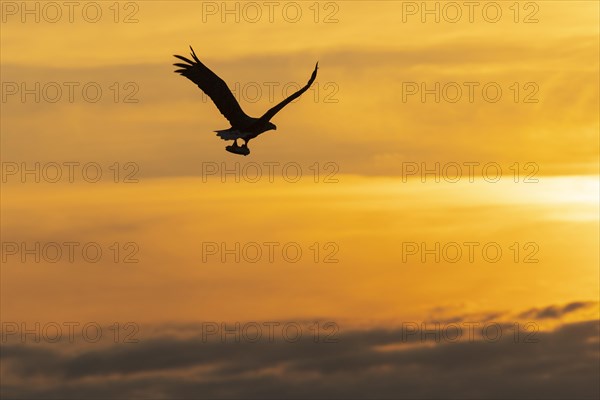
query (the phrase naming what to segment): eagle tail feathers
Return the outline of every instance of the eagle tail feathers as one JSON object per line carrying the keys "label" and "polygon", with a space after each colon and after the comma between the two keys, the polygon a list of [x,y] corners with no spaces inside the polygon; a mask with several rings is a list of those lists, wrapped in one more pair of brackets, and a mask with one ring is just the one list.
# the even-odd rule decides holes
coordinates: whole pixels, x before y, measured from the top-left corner
{"label": "eagle tail feathers", "polygon": [[220,138],[224,140],[234,140],[242,137],[239,131],[237,130],[225,129],[227,130],[219,130],[215,131]]}

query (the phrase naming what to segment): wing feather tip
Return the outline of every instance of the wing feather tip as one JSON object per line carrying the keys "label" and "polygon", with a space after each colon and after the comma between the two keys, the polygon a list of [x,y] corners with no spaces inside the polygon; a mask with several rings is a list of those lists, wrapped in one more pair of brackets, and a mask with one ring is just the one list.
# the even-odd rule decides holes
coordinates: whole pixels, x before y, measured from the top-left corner
{"label": "wing feather tip", "polygon": [[200,62],[193,49],[191,45],[190,46],[191,54],[193,58],[196,62],[200,63]]}
{"label": "wing feather tip", "polygon": [[194,65],[194,62],[190,60],[183,56],[179,55],[175,55],[173,56],[179,59],[188,63],[189,64]]}

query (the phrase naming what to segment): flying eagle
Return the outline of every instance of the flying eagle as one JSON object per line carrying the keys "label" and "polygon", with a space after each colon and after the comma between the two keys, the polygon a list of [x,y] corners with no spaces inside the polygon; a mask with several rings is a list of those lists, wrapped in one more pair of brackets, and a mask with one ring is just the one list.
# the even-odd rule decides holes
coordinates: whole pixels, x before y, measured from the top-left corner
{"label": "flying eagle", "polygon": [[[224,140],[234,140],[233,146],[227,146],[226,150],[235,154],[246,155],[250,153],[248,141],[269,130],[277,130],[276,126],[270,122],[271,118],[288,104],[303,94],[313,83],[317,74],[318,62],[307,84],[299,90],[268,110],[264,115],[259,118],[250,117],[245,113],[224,81],[201,62],[197,57],[192,47],[190,45],[192,60],[179,55],[173,55],[188,64],[177,63],[173,64],[180,68],[175,71],[193,82],[205,93],[209,96],[221,113],[232,124],[229,129],[214,131]],[[244,141],[243,146],[238,146],[237,142],[238,138]]]}

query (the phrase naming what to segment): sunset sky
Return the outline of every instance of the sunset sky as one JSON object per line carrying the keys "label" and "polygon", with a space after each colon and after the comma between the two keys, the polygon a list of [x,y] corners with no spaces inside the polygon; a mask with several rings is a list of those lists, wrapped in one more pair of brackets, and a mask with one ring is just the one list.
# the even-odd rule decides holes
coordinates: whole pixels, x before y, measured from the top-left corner
{"label": "sunset sky", "polygon": [[[0,272],[2,398],[199,398],[291,397],[342,398],[597,398],[599,298],[599,3],[594,1],[478,2],[473,8],[450,2],[355,1],[269,3],[177,1],[97,2],[99,22],[90,2],[78,3],[69,22],[69,9],[62,5],[60,19],[48,2],[27,2],[34,14],[26,14],[21,2],[1,1],[1,49],[2,266]],[[317,60],[320,68],[314,86],[271,120],[279,127],[252,141],[247,158],[228,153],[213,131],[230,125],[194,84],[173,72],[174,54],[188,56],[190,44],[203,62],[226,81],[247,114],[257,117],[307,81]],[[198,341],[207,322],[233,324],[266,321],[337,324],[339,343],[313,343],[307,333],[296,345],[283,341],[263,346]],[[406,323],[490,323],[504,325],[505,338],[496,343],[400,342]],[[113,343],[108,328],[99,343],[22,339],[22,327],[68,322],[136,325],[138,343]],[[513,343],[511,326],[536,325],[538,343]],[[98,262],[90,262],[80,250],[88,243],[103,251]],[[64,243],[77,243],[72,262]],[[52,263],[57,244],[63,254]]]}

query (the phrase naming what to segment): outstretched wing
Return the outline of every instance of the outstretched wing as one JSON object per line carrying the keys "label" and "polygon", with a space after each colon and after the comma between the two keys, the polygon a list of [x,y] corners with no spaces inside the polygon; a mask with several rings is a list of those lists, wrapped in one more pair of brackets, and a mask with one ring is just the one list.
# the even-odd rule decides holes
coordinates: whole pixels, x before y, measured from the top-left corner
{"label": "outstretched wing", "polygon": [[229,121],[233,127],[241,127],[251,123],[254,119],[246,115],[225,82],[201,62],[190,45],[192,60],[179,55],[173,55],[188,64],[176,63],[174,65],[181,68],[175,71],[193,82],[205,93],[209,96],[219,110]]}
{"label": "outstretched wing", "polygon": [[293,94],[288,97],[278,104],[266,112],[260,119],[263,122],[268,122],[271,118],[288,104],[303,94],[311,86],[315,79],[317,74],[318,66],[318,62],[317,62],[314,70],[307,84],[302,88]]}

